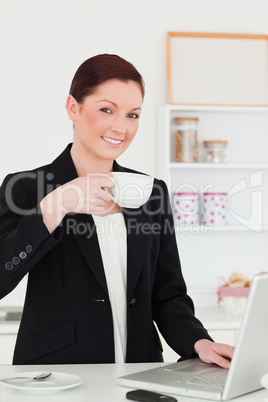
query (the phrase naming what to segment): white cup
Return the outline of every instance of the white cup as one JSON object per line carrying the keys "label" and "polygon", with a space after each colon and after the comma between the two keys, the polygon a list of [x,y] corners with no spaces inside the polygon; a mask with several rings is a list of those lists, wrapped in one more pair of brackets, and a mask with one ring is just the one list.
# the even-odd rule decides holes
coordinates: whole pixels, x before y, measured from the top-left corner
{"label": "white cup", "polygon": [[114,186],[110,188],[110,191],[114,202],[116,202],[120,207],[131,208],[138,208],[147,202],[152,192],[154,178],[151,176],[141,174],[122,172],[112,172],[110,177],[114,183]]}

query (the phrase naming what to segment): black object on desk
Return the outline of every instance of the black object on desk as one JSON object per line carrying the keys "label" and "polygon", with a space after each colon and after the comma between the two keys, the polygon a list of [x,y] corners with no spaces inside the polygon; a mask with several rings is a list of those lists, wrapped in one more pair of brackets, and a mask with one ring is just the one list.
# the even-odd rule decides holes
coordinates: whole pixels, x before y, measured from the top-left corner
{"label": "black object on desk", "polygon": [[126,397],[127,399],[136,401],[145,402],[162,402],[160,401],[167,402],[177,402],[177,399],[174,398],[167,395],[165,395],[148,391],[142,390],[134,390],[136,391],[131,391],[127,392]]}

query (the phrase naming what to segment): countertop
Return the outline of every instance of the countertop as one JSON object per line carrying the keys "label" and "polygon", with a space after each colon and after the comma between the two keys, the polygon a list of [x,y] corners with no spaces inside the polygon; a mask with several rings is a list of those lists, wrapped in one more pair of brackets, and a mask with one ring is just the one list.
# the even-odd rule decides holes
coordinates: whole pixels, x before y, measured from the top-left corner
{"label": "countertop", "polygon": [[[74,401],[79,402],[91,401],[98,402],[120,402],[126,401],[125,395],[130,389],[118,385],[117,381],[117,377],[128,374],[157,367],[166,363],[140,363],[138,364],[122,364],[70,365],[20,366],[0,366],[0,376],[5,376],[16,375],[21,372],[32,371],[39,373],[47,371],[55,372],[68,373],[80,376],[83,383],[74,388],[57,392],[53,391],[49,393],[31,393],[7,387],[1,382],[0,387],[1,402],[28,402],[32,401],[45,402],[49,400],[55,402],[59,401],[70,402]],[[236,402],[268,402],[268,389],[263,389],[235,399]],[[179,395],[174,395],[178,402],[207,402],[209,400],[177,396]]]}
{"label": "countertop", "polygon": [[[242,315],[234,315],[225,313],[223,307],[209,307],[196,307],[196,315],[198,319],[202,322],[206,329],[211,330],[235,330],[239,329],[241,325]],[[1,319],[0,315],[0,334],[17,334],[19,326],[20,321],[8,321]]]}

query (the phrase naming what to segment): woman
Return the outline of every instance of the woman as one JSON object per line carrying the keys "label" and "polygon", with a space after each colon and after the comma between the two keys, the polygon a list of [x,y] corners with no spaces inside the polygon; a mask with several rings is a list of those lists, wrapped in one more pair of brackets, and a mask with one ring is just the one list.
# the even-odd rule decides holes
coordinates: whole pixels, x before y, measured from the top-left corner
{"label": "woman", "polygon": [[[0,253],[1,259],[0,294],[1,298],[13,290],[25,274],[29,273],[25,303],[13,359],[13,364],[55,364],[162,361],[162,348],[154,323],[172,348],[183,358],[190,358],[197,353],[205,362],[214,362],[227,368],[233,352],[232,347],[213,342],[202,325],[194,316],[193,303],[186,293],[186,288],[181,271],[167,189],[165,183],[155,178],[152,193],[148,201],[135,211],[119,207],[113,200],[109,190],[114,184],[110,177],[111,171],[135,173],[119,165],[116,160],[129,146],[136,134],[144,96],[144,87],[142,77],[132,64],[115,55],[98,55],[87,60],[79,67],[73,79],[66,105],[68,114],[74,126],[74,140],[57,159],[50,164],[36,169],[7,176],[2,185],[0,195]],[[105,228],[108,221],[123,228],[117,240],[110,234],[96,229],[100,224]]]}

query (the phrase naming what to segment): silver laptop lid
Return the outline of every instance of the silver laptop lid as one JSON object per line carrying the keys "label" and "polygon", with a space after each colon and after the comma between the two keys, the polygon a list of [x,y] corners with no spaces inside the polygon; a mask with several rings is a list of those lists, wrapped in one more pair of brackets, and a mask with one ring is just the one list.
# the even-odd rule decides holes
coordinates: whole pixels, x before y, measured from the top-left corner
{"label": "silver laptop lid", "polygon": [[223,394],[223,399],[230,399],[236,396],[250,392],[261,388],[260,380],[262,376],[268,372],[268,274],[259,274],[254,277],[251,288],[241,326],[234,354]]}
{"label": "silver laptop lid", "polygon": [[[261,377],[268,372],[268,274],[262,274],[254,277],[239,335],[237,344],[224,388],[220,391],[213,389],[206,390],[199,387],[197,383],[191,386],[183,387],[182,382],[177,380],[185,377],[186,373],[193,375],[200,370],[200,359],[192,359],[170,365],[162,366],[158,368],[128,375],[117,379],[120,385],[163,392],[217,400],[227,400],[256,390],[262,388],[260,382]],[[208,371],[210,365],[205,365],[203,362],[204,370]],[[220,369],[214,366],[214,370],[210,368],[211,373]]]}

